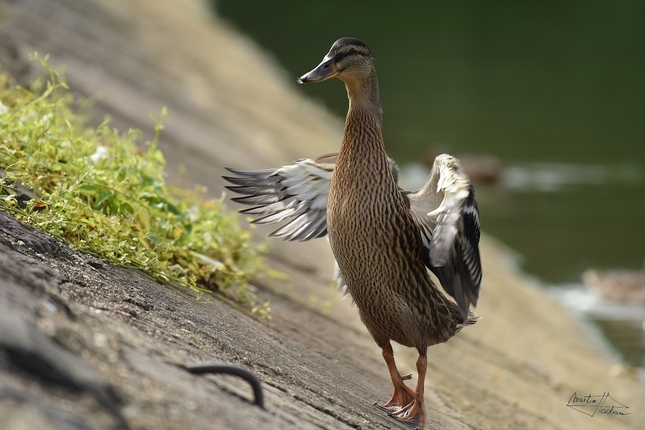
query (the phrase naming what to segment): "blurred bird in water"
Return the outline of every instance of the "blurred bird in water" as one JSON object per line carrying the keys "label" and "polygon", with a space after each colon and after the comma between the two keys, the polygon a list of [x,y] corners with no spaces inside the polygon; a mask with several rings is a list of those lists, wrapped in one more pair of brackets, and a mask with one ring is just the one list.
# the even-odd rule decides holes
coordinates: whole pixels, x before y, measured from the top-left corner
{"label": "blurred bird in water", "polygon": [[[235,185],[227,188],[244,196],[232,200],[255,207],[241,212],[258,217],[255,222],[263,225],[289,221],[270,235],[292,241],[304,241],[327,235],[337,263],[337,283],[351,294],[362,321],[382,351],[394,388],[391,398],[384,404],[374,404],[394,418],[420,430],[425,423],[424,387],[428,346],[447,341],[465,326],[474,324],[480,317],[468,309],[477,304],[482,276],[478,246],[480,235],[479,215],[471,182],[456,158],[446,154],[437,156],[426,185],[416,192],[403,191],[397,184],[398,167],[386,154],[381,130],[382,114],[378,83],[371,52],[362,41],[352,38],[342,38],[336,41],[318,66],[298,79],[299,83],[320,82],[336,77],[345,83],[349,99],[349,106],[340,152],[313,159],[304,159],[277,169],[250,171],[229,169],[235,176],[224,178]],[[419,354],[417,362],[418,380],[415,391],[405,384],[411,375],[401,375],[396,367],[391,340],[403,345],[416,348]],[[430,279],[427,269],[434,273],[445,290],[456,302],[449,300]]]}
{"label": "blurred bird in water", "polygon": [[598,292],[603,299],[619,302],[629,303],[639,305],[645,305],[645,259],[641,271],[621,270],[603,270],[589,269],[582,273],[582,282],[588,287]]}

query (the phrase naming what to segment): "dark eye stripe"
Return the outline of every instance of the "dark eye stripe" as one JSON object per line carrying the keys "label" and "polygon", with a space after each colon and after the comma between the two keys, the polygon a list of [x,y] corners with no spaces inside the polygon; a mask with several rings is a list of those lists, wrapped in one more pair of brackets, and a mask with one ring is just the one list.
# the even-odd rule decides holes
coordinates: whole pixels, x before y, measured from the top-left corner
{"label": "dark eye stripe", "polygon": [[359,55],[365,57],[369,56],[369,54],[352,48],[352,49],[343,52],[337,53],[334,57],[335,62],[338,62],[345,58],[349,56],[355,55]]}

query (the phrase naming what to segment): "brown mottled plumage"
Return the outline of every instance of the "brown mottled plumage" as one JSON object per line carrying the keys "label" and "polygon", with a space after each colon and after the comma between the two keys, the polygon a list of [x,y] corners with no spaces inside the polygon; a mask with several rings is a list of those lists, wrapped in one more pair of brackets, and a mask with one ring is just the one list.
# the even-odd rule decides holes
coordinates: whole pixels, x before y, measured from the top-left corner
{"label": "brown mottled plumage", "polygon": [[[386,404],[377,406],[394,418],[418,429],[424,428],[425,419],[424,390],[427,347],[450,339],[465,325],[473,324],[480,318],[468,310],[471,304],[476,304],[480,289],[481,273],[478,250],[479,220],[473,190],[469,179],[455,158],[447,155],[438,156],[427,184],[415,193],[404,192],[397,185],[398,168],[386,155],[381,129],[382,114],[377,77],[370,51],[363,42],[352,38],[342,38],[335,42],[321,63],[313,70],[299,78],[300,83],[319,82],[335,77],[345,82],[350,102],[341,147],[337,156],[327,155],[315,160],[303,160],[276,170],[254,171],[229,170],[240,176],[225,178],[237,186],[228,188],[246,196],[234,200],[257,206],[244,212],[262,217],[257,222],[275,223],[292,218],[290,222],[273,233],[288,240],[306,240],[327,234],[339,269],[339,286],[345,285],[356,304],[362,321],[382,351],[394,386],[394,393]],[[403,383],[410,375],[401,376],[396,367],[390,340],[415,349],[420,353],[417,363],[418,383],[414,391]],[[447,298],[431,281],[427,268],[435,273],[446,291],[456,299],[457,304]]]}
{"label": "brown mottled plumage", "polygon": [[428,345],[444,342],[454,335],[463,318],[458,306],[447,298],[433,285],[423,261],[424,248],[418,227],[410,213],[410,202],[400,191],[391,174],[380,130],[381,116],[352,104],[348,113],[344,136],[332,179],[327,210],[327,224],[330,243],[338,264],[363,321],[379,346],[384,347],[390,339],[409,347],[415,347],[421,354]]}

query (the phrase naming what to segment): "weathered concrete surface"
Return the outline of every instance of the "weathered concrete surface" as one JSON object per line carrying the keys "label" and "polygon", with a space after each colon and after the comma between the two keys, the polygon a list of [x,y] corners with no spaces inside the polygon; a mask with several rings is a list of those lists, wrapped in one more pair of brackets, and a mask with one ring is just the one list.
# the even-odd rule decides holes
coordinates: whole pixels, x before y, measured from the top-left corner
{"label": "weathered concrete surface", "polygon": [[[221,302],[204,303],[158,285],[143,275],[111,267],[76,253],[4,218],[0,232],[0,324],[17,328],[0,332],[0,428],[14,428],[120,428],[126,424],[139,429],[208,428],[398,428],[370,404],[388,398],[390,386],[380,352],[357,319],[355,311],[330,286],[332,260],[325,240],[306,244],[272,243],[271,265],[290,274],[290,281],[261,285],[260,294],[272,301],[273,322],[257,322]],[[119,128],[152,129],[148,114],[158,114],[164,104],[170,110],[161,144],[169,162],[169,172],[177,182],[207,184],[215,197],[221,193],[223,166],[264,167],[336,150],[342,123],[297,94],[295,83],[250,42],[191,0],[58,0],[0,1],[0,60],[26,81],[35,70],[24,62],[30,52],[51,53],[52,64],[66,64],[70,86],[83,95],[103,94],[93,111],[97,122],[108,113]],[[428,429],[571,429],[642,428],[645,405],[642,387],[630,372],[620,372],[575,319],[509,267],[509,253],[492,239],[483,237],[482,250],[485,277],[479,313],[484,319],[446,344],[430,348],[427,387]],[[231,377],[195,377],[178,366],[212,359],[245,365],[259,375],[267,392],[267,413],[251,405],[247,385]],[[611,393],[612,397],[630,407],[628,416],[587,416],[565,406],[574,391],[580,395]],[[16,351],[29,352],[36,362],[59,369],[57,382],[43,380],[43,374],[16,358]],[[412,350],[397,349],[403,367],[412,372],[415,358]],[[82,376],[63,371],[82,359]],[[17,329],[42,341],[20,343]],[[56,353],[33,351],[33,346],[47,343]],[[180,163],[187,167],[185,177],[177,174]]]}

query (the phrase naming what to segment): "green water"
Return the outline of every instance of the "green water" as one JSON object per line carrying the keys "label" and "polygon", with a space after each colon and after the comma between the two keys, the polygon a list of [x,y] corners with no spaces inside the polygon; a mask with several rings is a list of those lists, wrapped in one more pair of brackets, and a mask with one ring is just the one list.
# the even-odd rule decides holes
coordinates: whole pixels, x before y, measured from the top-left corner
{"label": "green water", "polygon": [[[522,268],[548,283],[578,281],[581,271],[589,267],[641,268],[645,252],[645,1],[626,1],[456,2],[407,2],[404,7],[392,2],[331,0],[327,2],[218,0],[216,10],[276,56],[294,78],[316,66],[334,40],[344,35],[360,38],[370,46],[376,61],[384,110],[384,135],[389,154],[402,164],[422,159],[428,148],[440,146],[455,154],[482,153],[497,156],[512,174],[501,185],[477,187],[483,228],[522,254]],[[302,86],[301,91],[319,99],[340,116],[346,113],[347,101],[341,81],[322,84]],[[573,168],[579,175],[560,184],[558,175]]]}

